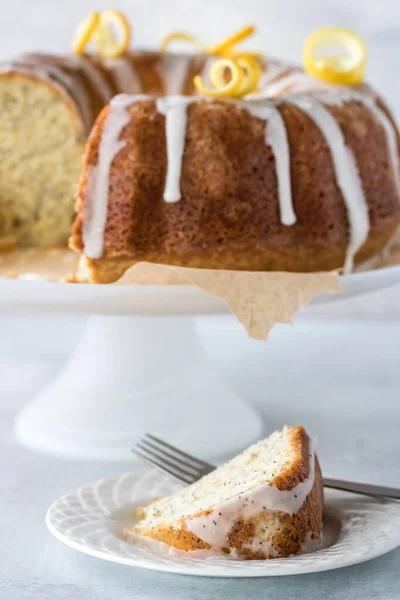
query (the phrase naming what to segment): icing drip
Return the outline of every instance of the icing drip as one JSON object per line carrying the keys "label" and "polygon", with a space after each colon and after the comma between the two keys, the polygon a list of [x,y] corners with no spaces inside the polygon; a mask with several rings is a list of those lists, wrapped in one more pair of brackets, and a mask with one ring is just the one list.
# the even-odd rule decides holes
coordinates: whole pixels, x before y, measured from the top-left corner
{"label": "icing drip", "polygon": [[268,125],[266,129],[266,144],[271,147],[275,160],[280,214],[281,223],[287,226],[293,225],[296,221],[296,217],[293,206],[291,185],[290,162],[290,155],[286,127],[283,119],[279,110],[269,104],[249,104],[245,106],[251,114],[266,121]]}
{"label": "icing drip", "polygon": [[332,87],[323,82],[312,77],[295,67],[285,66],[278,63],[268,63],[266,69],[262,74],[259,86],[259,91],[253,94],[248,95],[246,98],[254,100],[265,98],[272,98],[292,93],[304,93],[319,90],[329,89]]}
{"label": "icing drip", "polygon": [[376,105],[376,98],[371,89],[366,85],[358,87],[357,91],[351,91],[346,88],[342,89],[341,94],[335,93],[324,94],[323,100],[326,104],[339,105],[346,101],[358,101],[368,108],[372,114],[382,127],[386,136],[388,150],[394,181],[399,199],[400,201],[400,164],[399,151],[396,130],[392,122],[383,110]]}
{"label": "icing drip", "polygon": [[139,94],[142,90],[142,86],[139,78],[132,61],[128,56],[111,59],[107,59],[103,62],[111,72],[117,88],[121,93],[130,94]]}
{"label": "icing drip", "polygon": [[265,96],[269,97],[278,96],[290,92],[307,91],[321,88],[321,84],[312,78],[301,72],[291,72],[274,82],[272,82],[264,92]]}
{"label": "icing drip", "polygon": [[98,92],[101,97],[104,104],[108,104],[114,93],[105,76],[99,68],[94,64],[86,56],[74,55],[73,56],[65,57],[64,59],[67,65],[70,65],[76,68],[80,68],[92,85]]}
{"label": "icing drip", "polygon": [[392,123],[383,110],[378,107],[372,99],[365,97],[358,97],[359,100],[368,107],[374,116],[381,125],[385,132],[393,176],[399,200],[400,200],[400,165],[398,143],[396,132]]}
{"label": "icing drip", "polygon": [[300,482],[290,490],[279,490],[276,486],[264,483],[256,487],[217,505],[207,514],[185,521],[184,528],[212,546],[213,549],[224,547],[228,535],[235,523],[240,519],[247,520],[258,515],[264,510],[284,512],[291,515],[297,513],[313,488],[315,475],[315,454],[313,441],[309,441],[309,472],[307,478]]}
{"label": "icing drip", "polygon": [[162,63],[159,68],[160,73],[164,82],[164,92],[166,96],[175,96],[184,94],[185,90],[185,85],[187,78],[190,59],[186,56],[181,56],[177,55],[172,57],[172,59],[167,55],[162,57]]}
{"label": "icing drip", "polygon": [[78,107],[79,107],[86,130],[89,132],[93,122],[93,117],[90,98],[89,94],[85,87],[81,83],[76,81],[73,76],[66,73],[60,68],[53,66],[40,66],[40,68],[52,78],[61,83],[68,90],[72,97],[76,99]]}
{"label": "icing drip", "polygon": [[106,220],[109,188],[109,175],[112,162],[114,158],[125,145],[125,141],[119,139],[123,129],[129,122],[131,118],[127,108],[137,101],[148,97],[139,95],[138,96],[118,95],[112,99],[104,125],[99,148],[99,159],[97,165],[88,172],[87,191],[84,209],[83,230],[83,241],[86,256],[93,259],[101,257],[103,252],[104,234]]}
{"label": "icing drip", "polygon": [[193,103],[193,98],[178,96],[171,96],[157,99],[157,111],[165,116],[166,124],[167,166],[167,170],[164,194],[164,200],[170,203],[179,201],[181,197],[180,182],[183,156],[185,145],[187,118],[187,108],[189,104]]}
{"label": "icing drip", "polygon": [[336,176],[337,183],[342,193],[348,216],[350,230],[349,235],[350,239],[346,254],[344,273],[350,273],[353,267],[354,257],[367,238],[370,225],[369,220],[368,205],[364,193],[355,158],[351,150],[346,144],[341,128],[332,114],[318,102],[312,99],[299,99],[292,97],[290,101],[308,114],[320,130],[330,151]]}
{"label": "icing drip", "polygon": [[292,197],[290,167],[290,158],[286,127],[283,119],[278,109],[275,108],[268,122],[267,138],[266,141],[273,151],[277,167],[279,199],[281,222],[288,226],[293,225],[296,221],[296,216],[294,212]]}
{"label": "icing drip", "polygon": [[[211,67],[217,58],[212,56],[207,56],[204,61],[200,74],[202,80],[208,85],[210,84],[209,72]],[[198,93],[196,89],[195,91]]]}
{"label": "icing drip", "polygon": [[285,73],[285,74],[291,72],[291,69],[288,68],[288,66],[284,66],[277,63],[268,63],[266,70],[262,74],[260,82],[260,87],[262,90],[265,86],[269,85]]}

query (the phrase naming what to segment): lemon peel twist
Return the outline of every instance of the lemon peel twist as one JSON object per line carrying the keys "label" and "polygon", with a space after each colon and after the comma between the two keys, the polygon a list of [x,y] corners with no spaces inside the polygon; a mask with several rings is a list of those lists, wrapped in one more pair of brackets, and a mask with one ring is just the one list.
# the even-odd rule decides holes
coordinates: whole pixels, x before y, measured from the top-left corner
{"label": "lemon peel twist", "polygon": [[218,44],[214,46],[208,47],[208,54],[213,55],[224,55],[224,53],[228,52],[235,46],[240,42],[254,34],[255,30],[254,26],[249,25],[234,33],[230,36]]}
{"label": "lemon peel twist", "polygon": [[98,12],[93,12],[88,18],[83,20],[78,26],[73,40],[72,47],[72,51],[77,54],[83,54],[90,40],[100,21],[100,16]]}
{"label": "lemon peel twist", "polygon": [[160,52],[165,52],[170,44],[175,41],[181,41],[186,42],[196,47],[203,52],[207,54],[207,46],[198,38],[188,33],[181,31],[176,31],[171,33],[164,37],[160,45]]}
{"label": "lemon peel twist", "polygon": [[255,27],[251,25],[247,25],[219,43],[213,46],[208,46],[201,40],[195,36],[186,32],[180,31],[173,32],[164,37],[160,45],[160,51],[165,53],[170,43],[177,41],[182,41],[191,44],[200,50],[203,54],[210,55],[218,55],[227,57],[248,56],[256,58],[260,56],[260,53],[254,52],[238,51],[235,47],[238,43],[253,35],[255,31]]}
{"label": "lemon peel twist", "polygon": [[[362,82],[365,74],[367,53],[367,48],[363,39],[356,33],[347,29],[335,27],[327,27],[315,31],[309,35],[305,42],[303,50],[303,58],[304,68],[307,73],[328,83],[347,85],[356,85]],[[326,53],[333,48],[337,49],[335,53]]]}
{"label": "lemon peel twist", "polygon": [[80,54],[84,53],[88,44],[92,42],[97,53],[104,58],[115,58],[124,54],[129,46],[131,39],[131,28],[128,20],[122,12],[115,10],[106,10],[99,13],[97,12],[93,13],[79,25],[73,42],[72,49],[75,53]]}
{"label": "lemon peel twist", "polygon": [[[211,67],[209,73],[209,77],[213,88],[206,87],[203,82],[201,76],[194,77],[194,85],[201,94],[215,98],[239,98],[251,93],[257,91],[262,71],[260,65],[253,57],[247,56],[240,56],[235,60],[231,58],[222,58],[216,61]],[[229,73],[229,79],[227,79],[227,70]]]}

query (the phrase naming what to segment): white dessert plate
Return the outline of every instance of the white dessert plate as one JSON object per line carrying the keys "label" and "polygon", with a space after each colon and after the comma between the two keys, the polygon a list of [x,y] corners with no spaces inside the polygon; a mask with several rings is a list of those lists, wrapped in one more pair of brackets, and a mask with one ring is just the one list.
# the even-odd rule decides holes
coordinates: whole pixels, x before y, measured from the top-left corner
{"label": "white dessert plate", "polygon": [[155,570],[189,575],[235,577],[256,577],[290,575],[323,571],[353,565],[379,556],[400,545],[400,502],[366,497],[326,489],[326,507],[324,513],[322,540],[316,548],[308,548],[302,555],[265,561],[235,561],[223,557],[203,558],[171,555],[134,544],[127,543],[122,538],[122,532],[125,526],[133,523],[134,507],[176,489],[171,481],[153,471],[127,474],[83,486],[59,498],[48,510],[46,520],[48,528],[56,538],[75,549],[95,557],[121,564]]}

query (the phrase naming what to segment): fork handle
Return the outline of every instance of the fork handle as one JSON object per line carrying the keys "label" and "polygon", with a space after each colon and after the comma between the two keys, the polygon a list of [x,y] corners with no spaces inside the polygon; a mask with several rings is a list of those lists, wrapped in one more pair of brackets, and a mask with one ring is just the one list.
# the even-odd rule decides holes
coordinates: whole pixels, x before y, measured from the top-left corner
{"label": "fork handle", "polygon": [[400,489],[363,483],[345,481],[327,478],[323,478],[324,487],[342,490],[365,495],[385,497],[397,499],[400,499]]}

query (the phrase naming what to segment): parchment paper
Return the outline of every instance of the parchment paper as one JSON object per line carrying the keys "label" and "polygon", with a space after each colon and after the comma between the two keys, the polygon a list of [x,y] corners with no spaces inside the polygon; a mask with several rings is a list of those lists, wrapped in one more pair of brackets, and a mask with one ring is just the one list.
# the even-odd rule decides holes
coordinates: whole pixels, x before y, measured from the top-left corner
{"label": "parchment paper", "polygon": [[261,340],[267,339],[269,332],[276,323],[290,323],[294,315],[301,307],[306,305],[317,295],[325,292],[338,293],[342,292],[337,272],[323,273],[251,272],[199,269],[143,263],[139,263],[129,269],[117,283],[124,285],[166,283],[183,283],[192,284],[223,300],[245,328],[250,338]]}

